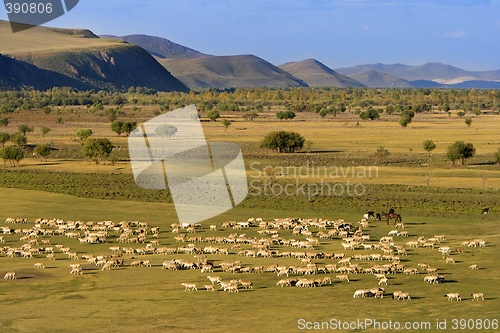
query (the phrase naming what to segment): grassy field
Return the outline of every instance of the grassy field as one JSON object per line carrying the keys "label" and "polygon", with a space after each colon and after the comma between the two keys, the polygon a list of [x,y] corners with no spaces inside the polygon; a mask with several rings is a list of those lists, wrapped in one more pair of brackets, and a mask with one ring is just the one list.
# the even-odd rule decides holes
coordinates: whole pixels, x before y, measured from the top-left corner
{"label": "grassy field", "polygon": [[[366,190],[362,196],[286,195],[255,195],[255,190],[235,209],[203,223],[203,229],[195,234],[202,237],[223,236],[236,232],[260,238],[256,226],[239,231],[219,228],[224,221],[244,221],[251,217],[261,217],[267,220],[284,217],[339,219],[354,223],[368,210],[382,211],[394,206],[402,215],[410,238],[396,238],[396,245],[402,245],[421,236],[446,235],[448,240],[442,246],[459,247],[463,241],[481,238],[488,242],[485,248],[465,247],[465,253],[453,254],[456,264],[446,263],[437,250],[411,249],[400,259],[405,267],[417,267],[417,263],[429,263],[445,276],[445,283],[430,286],[422,281],[425,274],[414,275],[398,274],[389,276],[388,297],[381,299],[352,299],[355,289],[377,287],[376,277],[366,274],[351,275],[351,282],[338,282],[332,273],[333,284],[314,288],[278,288],[275,283],[280,279],[273,273],[229,274],[215,270],[225,281],[233,278],[253,281],[254,288],[236,294],[202,291],[185,293],[182,282],[196,283],[199,287],[209,282],[199,270],[166,271],[161,269],[162,261],[173,259],[197,260],[191,255],[146,255],[139,258],[152,260],[153,268],[129,268],[132,258],[124,254],[125,266],[104,272],[80,259],[85,273],[80,276],[70,275],[68,265],[74,262],[57,252],[55,261],[47,261],[44,254],[31,258],[8,258],[0,252],[0,274],[15,270],[19,278],[15,281],[0,280],[1,332],[60,332],[92,330],[98,332],[187,332],[299,332],[298,320],[302,318],[308,322],[336,320],[347,321],[362,320],[432,322],[431,332],[437,331],[435,323],[446,319],[450,332],[453,319],[498,319],[500,308],[496,254],[500,242],[498,221],[499,207],[500,168],[490,163],[500,141],[500,116],[484,115],[475,118],[469,129],[459,117],[443,114],[418,114],[406,130],[388,116],[381,121],[359,122],[354,115],[340,115],[334,120],[320,120],[318,116],[306,113],[298,115],[297,120],[285,122],[275,121],[273,112],[262,114],[254,123],[244,121],[235,114],[224,114],[233,121],[227,132],[220,122],[202,124],[209,141],[231,141],[239,144],[243,151],[249,179],[281,185],[292,183],[298,178],[301,184],[336,183],[364,184]],[[61,150],[45,162],[28,156],[17,168],[0,167],[0,225],[15,228],[31,227],[35,219],[40,217],[79,221],[147,221],[150,226],[161,226],[160,246],[180,247],[186,244],[176,243],[168,225],[178,220],[167,192],[142,190],[135,186],[126,156],[126,139],[111,132],[109,120],[103,114],[64,108],[47,116],[40,111],[24,112],[9,115],[10,124],[4,131],[14,132],[19,124],[35,125],[35,132],[28,135],[29,143],[53,143]],[[97,137],[108,136],[119,149],[124,159],[114,164],[91,164],[78,158],[79,144],[72,139],[79,128],[92,128]],[[313,142],[311,151],[288,155],[279,155],[259,148],[259,140],[271,130],[295,130]],[[241,260],[243,266],[300,265],[300,260],[292,258],[257,258],[238,256],[238,250],[224,244],[215,246],[228,248],[230,255],[208,255],[215,262]],[[457,140],[473,142],[478,154],[463,167],[450,168],[443,154],[447,146]],[[79,244],[78,240],[57,236],[50,237],[52,244],[63,244],[80,254],[110,255],[109,246],[116,245],[117,233],[111,232],[108,244]],[[363,250],[343,250],[339,237],[321,241],[314,252],[345,252],[348,256],[368,253]],[[382,222],[372,222],[366,232],[374,243],[394,228]],[[133,111],[126,108],[127,119],[140,122],[153,117],[153,110],[146,107]],[[20,235],[5,235],[1,247],[21,247]],[[331,175],[341,167],[344,171],[377,170],[369,176]],[[389,295],[396,290],[409,291],[412,301],[395,301]],[[425,139],[432,139],[438,145],[430,157],[420,146]],[[7,225],[2,222],[8,217],[29,218],[29,225]],[[461,302],[447,302],[443,294],[458,291],[465,299]],[[391,154],[381,161],[373,155],[379,146],[384,146]],[[278,234],[285,239],[306,239],[281,229]],[[485,302],[471,302],[472,292],[484,292]],[[44,125],[53,130],[43,139],[38,127]],[[354,260],[364,269],[378,262]],[[314,259],[320,267],[338,260]],[[282,245],[273,245],[272,250],[298,251]],[[34,262],[45,262],[46,270],[34,269]],[[483,207],[490,207],[490,215],[479,214]],[[262,172],[266,166],[272,170],[272,178]],[[208,231],[208,224],[216,224],[220,230]],[[476,263],[481,269],[475,272],[467,268]],[[388,330],[370,328],[365,332],[380,332]],[[61,125],[54,122],[57,116],[65,119]],[[313,170],[326,170],[327,174],[313,174]],[[307,177],[298,176],[295,172],[309,172]],[[136,249],[145,245],[133,244]],[[212,245],[201,243],[197,247]]]}
{"label": "grassy field", "polygon": [[[280,288],[275,285],[280,278],[271,273],[232,274],[215,271],[223,280],[236,279],[251,280],[254,285],[253,290],[242,290],[237,294],[203,291],[187,292],[179,285],[183,282],[195,283],[200,287],[208,282],[206,275],[198,270],[165,271],[161,269],[161,262],[175,258],[195,261],[192,255],[146,255],[139,258],[152,260],[153,268],[129,268],[132,257],[124,255],[125,266],[104,272],[83,260],[71,261],[64,254],[56,253],[56,261],[46,260],[42,254],[26,259],[0,257],[1,274],[16,270],[18,281],[0,281],[1,322],[2,332],[59,332],[91,330],[98,332],[117,332],[122,331],[147,332],[152,330],[174,332],[196,331],[201,332],[298,332],[298,320],[302,318],[310,322],[331,320],[352,321],[368,319],[398,322],[431,322],[434,332],[436,320],[447,320],[449,330],[453,319],[497,319],[500,308],[498,289],[498,266],[496,262],[496,250],[499,245],[499,229],[496,221],[479,221],[471,226],[471,221],[454,219],[407,216],[405,220],[409,238],[396,238],[396,245],[401,245],[420,236],[431,237],[436,234],[445,234],[448,240],[441,245],[456,248],[463,241],[480,237],[488,243],[486,248],[465,248],[465,253],[453,254],[456,264],[446,264],[437,250],[417,248],[401,259],[405,267],[417,267],[417,263],[428,263],[445,276],[445,283],[434,285],[425,284],[422,277],[426,274],[412,275],[398,274],[389,276],[388,295],[396,290],[409,291],[412,297],[412,301],[397,301],[388,297],[381,299],[353,299],[352,295],[355,289],[377,287],[374,275],[359,274],[351,275],[351,282],[337,282],[333,273],[333,284],[315,288]],[[1,189],[0,197],[2,203],[1,222],[7,217],[25,217],[32,221],[39,217],[86,221],[112,220],[116,222],[127,220],[147,221],[150,226],[161,226],[159,241],[162,246],[183,246],[175,241],[167,226],[176,219],[173,207],[167,204],[86,199],[51,193],[11,189]],[[277,217],[298,216],[305,218],[319,217],[331,219],[342,218],[355,222],[359,216],[352,214],[331,214],[306,211],[269,210],[237,208],[209,221],[195,236],[226,236],[236,231],[220,228],[221,222],[260,216],[267,220]],[[215,245],[229,248],[230,255],[208,255],[215,262],[241,260],[243,266],[268,266],[272,264],[301,265],[297,258],[249,258],[240,256],[228,245]],[[50,236],[52,244],[63,244],[79,254],[110,255],[109,246],[116,245],[115,234],[111,230],[108,244],[79,245],[78,241],[61,236]],[[365,250],[343,251],[339,237],[332,240],[322,240],[315,252],[344,252],[348,255],[366,254]],[[366,233],[370,235],[373,243],[394,227],[381,222],[373,222]],[[2,246],[16,247],[22,245],[18,235],[4,235],[5,242]],[[85,273],[80,276],[70,276],[68,264],[81,262]],[[463,298],[463,302],[447,302],[443,295],[450,292],[460,292]],[[469,295],[474,292],[483,292],[486,298],[484,302],[472,302]],[[257,227],[238,231],[257,238]],[[271,248],[280,251],[297,251],[277,244]],[[316,259],[320,267],[338,260]],[[283,230],[278,233],[285,239],[298,238]],[[219,231],[207,231],[209,222],[219,225]],[[46,269],[34,269],[34,262],[45,262]],[[474,272],[467,267],[476,263],[481,269]],[[364,268],[374,263],[355,260]],[[24,228],[30,225],[6,225],[12,228]],[[384,331],[371,328],[365,332],[377,332]],[[133,244],[134,249],[144,244]],[[327,276],[319,273],[315,278]],[[200,243],[197,247],[211,245]]]}

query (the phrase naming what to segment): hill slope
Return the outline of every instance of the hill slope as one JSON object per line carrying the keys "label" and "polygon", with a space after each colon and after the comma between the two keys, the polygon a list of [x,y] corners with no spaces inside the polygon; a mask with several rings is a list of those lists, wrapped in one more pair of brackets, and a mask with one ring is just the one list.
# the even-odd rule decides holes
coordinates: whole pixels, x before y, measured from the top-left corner
{"label": "hill slope", "polygon": [[336,72],[315,59],[309,59],[299,62],[292,62],[284,64],[278,67],[302,80],[312,87],[363,87],[364,85],[357,81],[349,77]]}
{"label": "hill slope", "polygon": [[136,45],[144,49],[154,56],[161,58],[195,58],[202,57],[207,55],[187,47],[173,42],[164,38],[140,34],[135,34],[133,35],[119,36],[105,35],[101,37],[113,38],[117,38],[125,41],[131,44]]}
{"label": "hill slope", "polygon": [[[62,84],[79,89],[89,89],[122,90],[134,86],[143,86],[162,91],[187,91],[188,89],[144,50],[139,47],[117,40],[99,38],[87,30],[57,29],[38,27],[14,34],[11,31],[8,22],[0,21],[0,52],[14,58],[19,61],[33,65],[44,71],[33,71],[33,75],[42,75],[39,73],[59,74],[30,78],[38,82],[42,82],[47,78],[47,85],[52,84],[51,77],[56,77]],[[17,78],[13,80],[3,76],[0,80],[7,82],[11,85],[15,82],[19,87],[28,86],[36,86],[25,80],[26,76],[19,72]]]}
{"label": "hill slope", "polygon": [[412,86],[408,81],[392,75],[378,71],[372,70],[368,70],[368,71],[352,75],[350,77],[363,84],[368,87],[379,88],[411,88]]}
{"label": "hill slope", "polygon": [[190,59],[159,59],[159,62],[169,70],[176,77],[186,85],[191,88],[221,88],[244,87],[304,87],[308,84],[266,61],[253,55],[239,55],[235,56],[213,56]]}
{"label": "hill slope", "polygon": [[8,57],[0,54],[0,90],[16,90],[21,88],[41,90],[47,90],[56,87],[73,87],[82,90],[94,89],[91,85],[85,83],[71,78],[56,72],[41,69],[31,64]]}

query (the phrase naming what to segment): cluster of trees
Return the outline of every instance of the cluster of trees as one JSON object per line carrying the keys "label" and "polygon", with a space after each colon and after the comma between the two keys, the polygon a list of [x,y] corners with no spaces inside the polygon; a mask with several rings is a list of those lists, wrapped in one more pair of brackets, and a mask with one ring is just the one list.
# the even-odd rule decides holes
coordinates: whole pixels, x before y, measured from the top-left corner
{"label": "cluster of trees", "polygon": [[280,153],[292,153],[299,150],[303,148],[305,140],[303,136],[295,132],[283,131],[275,131],[266,135],[261,142],[260,147],[263,148],[269,148]]}
{"label": "cluster of trees", "polygon": [[192,90],[188,93],[172,92],[157,92],[151,89],[138,87],[131,88],[126,92],[80,91],[69,88],[55,88],[45,91],[24,90],[0,92],[0,114],[23,110],[41,109],[49,115],[53,106],[86,106],[98,110],[103,110],[105,106],[138,105],[158,105],[163,110],[190,104],[196,104],[204,111],[216,110],[220,111],[248,111],[253,110],[260,112],[272,106],[282,106],[294,112],[315,112],[323,117],[330,114],[335,115],[340,112],[353,111],[357,108],[367,109],[371,106],[383,106],[388,114],[399,113],[410,109],[416,113],[437,110],[447,112],[451,109],[461,110],[465,113],[480,114],[482,110],[500,111],[500,90],[446,89],[397,89],[385,88],[381,89],[327,88],[252,88]]}
{"label": "cluster of trees", "polygon": [[114,121],[111,125],[111,130],[119,135],[119,136],[124,133],[128,136],[137,126],[137,122],[128,122],[118,121]]}

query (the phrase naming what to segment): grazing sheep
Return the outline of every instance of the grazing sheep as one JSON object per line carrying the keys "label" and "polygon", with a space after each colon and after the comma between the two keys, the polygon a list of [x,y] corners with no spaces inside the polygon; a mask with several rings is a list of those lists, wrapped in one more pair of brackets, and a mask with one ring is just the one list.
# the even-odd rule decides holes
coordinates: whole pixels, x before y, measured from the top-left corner
{"label": "grazing sheep", "polygon": [[328,284],[332,284],[332,280],[331,277],[324,277],[321,281],[321,283],[319,284],[323,285]]}
{"label": "grazing sheep", "polygon": [[43,263],[38,263],[40,262],[34,264],[35,268],[40,269],[44,269],[45,267]]}
{"label": "grazing sheep", "polygon": [[291,282],[290,279],[283,279],[279,280],[276,284],[277,286],[284,287],[289,287],[291,286]]}
{"label": "grazing sheep", "polygon": [[243,286],[241,287],[244,287],[246,289],[252,289],[253,287],[253,283],[249,281],[245,281],[240,279],[240,280],[237,281]]}
{"label": "grazing sheep", "polygon": [[479,269],[477,264],[472,264],[474,265],[470,265],[469,268],[469,269],[474,270],[478,270]]}
{"label": "grazing sheep", "polygon": [[215,283],[219,283],[221,282],[221,278],[218,276],[207,276],[207,280],[208,278],[209,280],[212,284],[213,285],[217,284]]}
{"label": "grazing sheep", "polygon": [[392,294],[392,298],[395,299],[399,299],[399,296],[404,293],[401,291],[394,291]]}
{"label": "grazing sheep", "polygon": [[408,299],[406,300],[411,300],[410,294],[407,292],[402,292],[400,295],[399,293],[398,300],[403,300]]}
{"label": "grazing sheep", "polygon": [[446,257],[445,260],[446,263],[455,263],[454,259],[450,257]]}
{"label": "grazing sheep", "polygon": [[336,275],[336,279],[337,278],[342,282],[344,281],[349,282],[350,280],[349,281],[349,276],[346,274],[342,274],[340,275]]}
{"label": "grazing sheep", "polygon": [[479,301],[479,299],[483,300],[484,302],[484,294],[482,293],[472,293],[471,296],[473,297],[472,300],[472,301],[476,300]]}
{"label": "grazing sheep", "polygon": [[388,284],[388,279],[384,277],[385,278],[381,278],[378,283],[379,286],[385,285],[386,287]]}
{"label": "grazing sheep", "polygon": [[213,285],[204,285],[204,288],[208,291],[213,291],[211,292],[215,291],[215,289]]}
{"label": "grazing sheep", "polygon": [[14,272],[8,272],[4,275],[4,279],[7,280],[16,280],[16,273]]}
{"label": "grazing sheep", "polygon": [[190,283],[182,283],[181,285],[185,287],[185,291],[193,291],[197,290],[196,284]]}
{"label": "grazing sheep", "polygon": [[362,289],[358,289],[358,291],[357,289],[353,295],[353,298],[364,298],[366,294],[368,291],[369,290]]}
{"label": "grazing sheep", "polygon": [[455,298],[457,301],[461,300],[460,294],[458,293],[449,293],[443,296],[448,298],[448,301],[453,301]]}

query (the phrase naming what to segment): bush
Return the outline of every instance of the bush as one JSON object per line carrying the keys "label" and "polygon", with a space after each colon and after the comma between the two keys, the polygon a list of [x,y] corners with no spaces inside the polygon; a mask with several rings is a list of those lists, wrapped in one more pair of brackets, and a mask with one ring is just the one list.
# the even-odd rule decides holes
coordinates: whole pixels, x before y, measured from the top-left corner
{"label": "bush", "polygon": [[10,137],[10,141],[14,143],[19,146],[22,146],[26,144],[27,142],[27,138],[23,133],[19,132],[12,135]]}
{"label": "bush", "polygon": [[4,147],[6,142],[8,142],[10,140],[10,136],[9,134],[4,132],[0,132],[0,145],[1,143],[2,147]]}
{"label": "bush", "polygon": [[431,140],[425,140],[423,143],[423,149],[429,153],[429,157],[431,153],[436,147],[436,144]]}
{"label": "bush", "polygon": [[34,154],[41,157],[41,160],[43,160],[47,158],[50,154],[52,151],[52,149],[47,145],[37,145],[34,150]]}
{"label": "bush", "polygon": [[220,118],[220,114],[219,113],[217,110],[212,110],[207,113],[207,118],[208,118],[212,121],[216,121],[216,119]]}
{"label": "bush", "polygon": [[19,162],[24,158],[24,154],[22,149],[18,147],[14,146],[9,146],[0,150],[0,156],[4,161],[5,164],[8,160],[11,164],[11,166],[19,165]]}
{"label": "bush", "polygon": [[372,107],[369,107],[368,109],[364,111],[359,113],[359,117],[364,120],[368,119],[373,120],[381,118],[379,112]]}
{"label": "bush", "polygon": [[80,141],[84,141],[88,138],[93,134],[93,131],[90,129],[79,129],[76,134],[77,136]]}
{"label": "bush", "polygon": [[455,143],[449,146],[447,152],[446,157],[452,162],[452,166],[455,166],[455,162],[458,160],[461,165],[465,164],[467,159],[474,156],[476,150],[471,142],[466,144],[462,141],[456,141]]}
{"label": "bush", "polygon": [[270,133],[265,136],[261,143],[260,148],[269,148],[273,150],[276,150],[280,153],[292,153],[303,148],[305,140],[301,135],[295,132],[280,131],[276,131]]}
{"label": "bush", "polygon": [[109,139],[105,138],[93,138],[87,140],[84,145],[82,149],[84,156],[88,158],[91,162],[93,159],[97,165],[102,161],[106,159],[111,153],[113,149],[113,146]]}
{"label": "bush", "polygon": [[276,114],[277,119],[283,120],[284,119],[288,120],[293,119],[297,116],[296,115],[295,112],[289,110],[287,111],[278,111]]}

